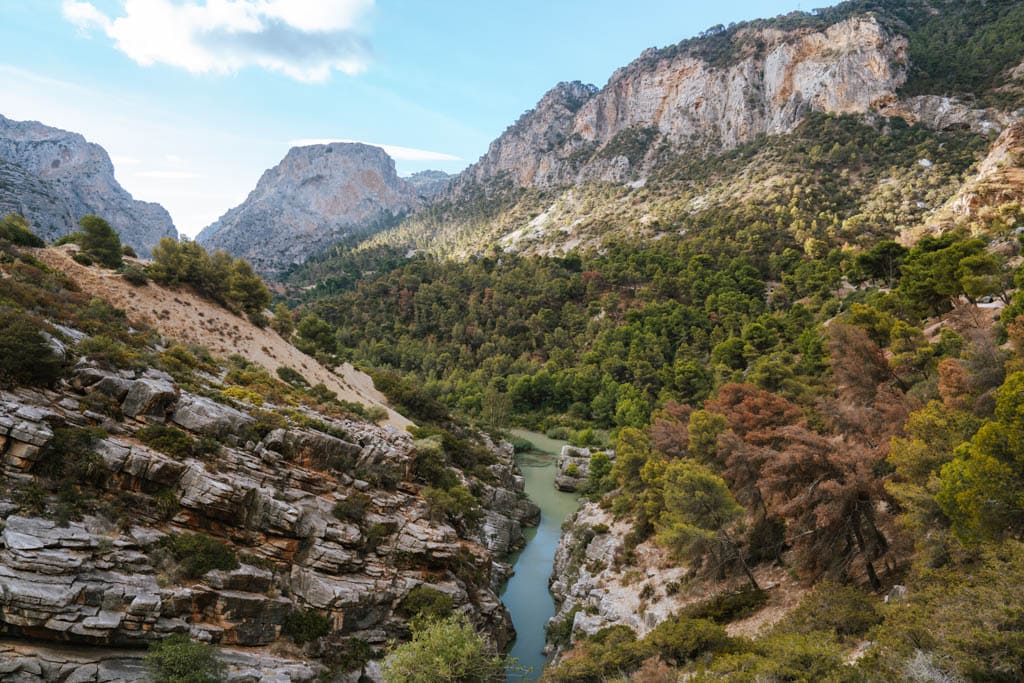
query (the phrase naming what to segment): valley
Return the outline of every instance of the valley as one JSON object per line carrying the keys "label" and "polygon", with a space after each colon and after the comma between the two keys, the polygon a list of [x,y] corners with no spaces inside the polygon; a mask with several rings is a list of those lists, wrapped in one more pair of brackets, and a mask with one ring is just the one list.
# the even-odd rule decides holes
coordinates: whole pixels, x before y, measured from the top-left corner
{"label": "valley", "polygon": [[[0,118],[0,679],[23,682],[489,683],[502,680],[553,683],[999,682],[1024,680],[1024,151],[1024,3],[1019,0],[850,0],[831,7],[730,24],[639,54],[600,85],[558,82],[459,173],[401,168],[454,156],[428,150],[303,136],[193,240],[182,237],[162,205],[136,200],[116,179],[133,161],[59,127]],[[273,5],[239,0],[248,22],[303,32]],[[158,178],[186,181],[185,160],[164,153]],[[317,30],[289,46],[325,45],[339,36]],[[89,3],[71,3],[70,12],[107,16]],[[294,92],[322,84],[303,70]]]}

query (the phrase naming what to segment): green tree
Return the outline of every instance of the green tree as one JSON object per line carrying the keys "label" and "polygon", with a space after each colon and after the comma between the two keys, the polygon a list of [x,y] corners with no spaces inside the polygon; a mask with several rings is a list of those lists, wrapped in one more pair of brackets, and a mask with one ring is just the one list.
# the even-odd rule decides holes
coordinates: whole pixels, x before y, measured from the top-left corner
{"label": "green tree", "polygon": [[145,659],[146,665],[152,670],[154,683],[219,683],[226,680],[226,667],[216,656],[213,646],[191,640],[186,634],[175,634],[152,644]]}
{"label": "green tree", "polygon": [[121,243],[117,233],[106,220],[98,216],[90,214],[82,217],[79,222],[82,229],[80,244],[81,249],[87,254],[103,265],[109,268],[118,268],[122,263],[123,253]]}
{"label": "green tree", "polygon": [[412,641],[394,647],[384,661],[383,676],[386,683],[498,683],[505,680],[506,676],[504,661],[472,626],[464,616],[456,615],[448,618],[419,625],[414,631]]}
{"label": "green tree", "polygon": [[289,339],[294,331],[295,325],[291,313],[286,304],[280,302],[274,307],[273,312],[274,316],[270,326],[284,339]]}
{"label": "green tree", "polygon": [[37,323],[19,312],[0,310],[0,385],[32,384],[37,385],[49,385],[56,381],[62,371],[62,363],[41,332]]}
{"label": "green tree", "polygon": [[0,241],[7,241],[12,243],[17,246],[34,247],[39,248],[45,246],[45,242],[40,238],[31,232],[30,224],[24,217],[16,213],[10,213],[0,220]]}
{"label": "green tree", "polygon": [[722,573],[729,564],[738,562],[754,589],[759,587],[740,550],[733,528],[743,515],[743,508],[735,500],[722,479],[700,464],[689,459],[668,463],[662,476],[664,511],[656,522],[657,538],[678,557],[693,561],[710,559],[716,572]]}

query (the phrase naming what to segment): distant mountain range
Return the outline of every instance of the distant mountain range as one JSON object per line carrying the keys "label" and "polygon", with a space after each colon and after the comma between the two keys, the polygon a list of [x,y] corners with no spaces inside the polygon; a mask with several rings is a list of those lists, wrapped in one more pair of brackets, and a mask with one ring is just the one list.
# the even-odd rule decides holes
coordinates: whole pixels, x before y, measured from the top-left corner
{"label": "distant mountain range", "polygon": [[30,121],[14,121],[0,115],[0,213],[17,212],[26,217],[41,237],[52,240],[78,230],[77,221],[85,214],[95,214],[104,217],[117,230],[123,242],[131,246],[142,255],[146,255],[162,236],[177,237],[177,232],[168,212],[159,204],[135,200],[115,179],[113,165],[107,152],[99,145],[89,142],[81,135]]}

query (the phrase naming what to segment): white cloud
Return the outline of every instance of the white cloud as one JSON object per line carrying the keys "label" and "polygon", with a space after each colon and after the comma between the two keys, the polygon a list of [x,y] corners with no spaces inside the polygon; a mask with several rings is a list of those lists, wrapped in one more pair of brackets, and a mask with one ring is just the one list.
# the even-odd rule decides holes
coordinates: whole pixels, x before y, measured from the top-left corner
{"label": "white cloud", "polygon": [[381,148],[390,156],[397,161],[461,161],[460,157],[445,153],[393,145],[381,144],[356,140],[335,138],[306,138],[294,140],[288,143],[290,147],[338,143],[360,143]]}
{"label": "white cloud", "polygon": [[370,62],[370,46],[358,29],[359,21],[373,6],[374,0],[192,0],[123,0],[122,16],[108,16],[91,3],[78,0],[63,0],[64,17],[84,30],[99,29],[114,41],[114,46],[140,65],[167,64],[195,73],[233,73],[243,68],[254,66],[281,73],[302,82],[323,82],[336,71],[351,75],[362,73]]}

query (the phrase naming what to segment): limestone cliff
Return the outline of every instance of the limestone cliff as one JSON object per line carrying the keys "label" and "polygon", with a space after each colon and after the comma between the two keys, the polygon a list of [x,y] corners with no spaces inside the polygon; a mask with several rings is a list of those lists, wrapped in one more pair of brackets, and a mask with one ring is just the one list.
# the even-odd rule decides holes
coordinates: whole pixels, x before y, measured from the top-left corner
{"label": "limestone cliff", "polygon": [[[372,674],[375,665],[332,655],[347,646],[378,656],[389,641],[406,639],[417,605],[408,595],[427,586],[504,648],[514,635],[495,588],[509,570],[500,560],[524,543],[523,526],[537,522],[538,511],[525,497],[510,445],[477,439],[472,471],[456,468],[439,452],[448,477],[473,493],[479,523],[429,502],[419,461],[427,448],[403,431],[369,422],[350,406],[277,380],[255,363],[236,357],[221,361],[195,346],[172,345],[138,320],[106,308],[52,269],[54,304],[37,323],[66,369],[47,387],[0,385],[0,679],[34,681],[142,681],[152,675],[141,661],[147,644],[177,633],[215,645],[233,680],[313,681],[328,667],[338,676]],[[231,568],[187,570],[191,557],[204,551],[174,551],[173,540],[193,533],[224,549],[237,561]],[[312,613],[325,620],[327,633],[300,649],[288,634],[289,615]],[[9,248],[0,264],[0,280],[18,263],[18,278],[40,262]],[[127,355],[88,352],[89,345],[132,349]],[[32,284],[15,292],[15,311]],[[99,330],[122,341],[92,337]],[[101,325],[90,317],[106,309]]]}
{"label": "limestone cliff", "polygon": [[416,188],[397,176],[393,161],[382,149],[359,143],[333,143],[292,148],[278,165],[266,171],[246,200],[202,231],[196,240],[208,248],[220,248],[249,260],[262,272],[271,273],[302,262],[311,255],[351,234],[368,233],[386,226],[419,204]]}
{"label": "limestone cliff", "polygon": [[907,39],[889,32],[872,16],[859,16],[819,30],[746,29],[734,38],[737,53],[725,63],[710,62],[688,50],[648,50],[630,65],[615,72],[603,89],[577,83],[561,83],[491,145],[487,153],[459,177],[458,188],[507,177],[520,186],[548,187],[568,185],[585,179],[625,180],[642,171],[661,142],[705,152],[731,148],[765,134],[785,133],[793,129],[809,111],[864,114],[893,95],[906,78]]}
{"label": "limestone cliff", "polygon": [[34,121],[19,122],[0,116],[0,212],[16,211],[28,218],[36,232],[45,239],[51,240],[77,230],[77,220],[87,214],[101,215],[116,229],[124,243],[131,245],[141,255],[147,255],[160,238],[177,236],[171,217],[160,204],[135,200],[115,179],[113,165],[106,151],[98,145],[87,141],[82,135],[50,127]]}

